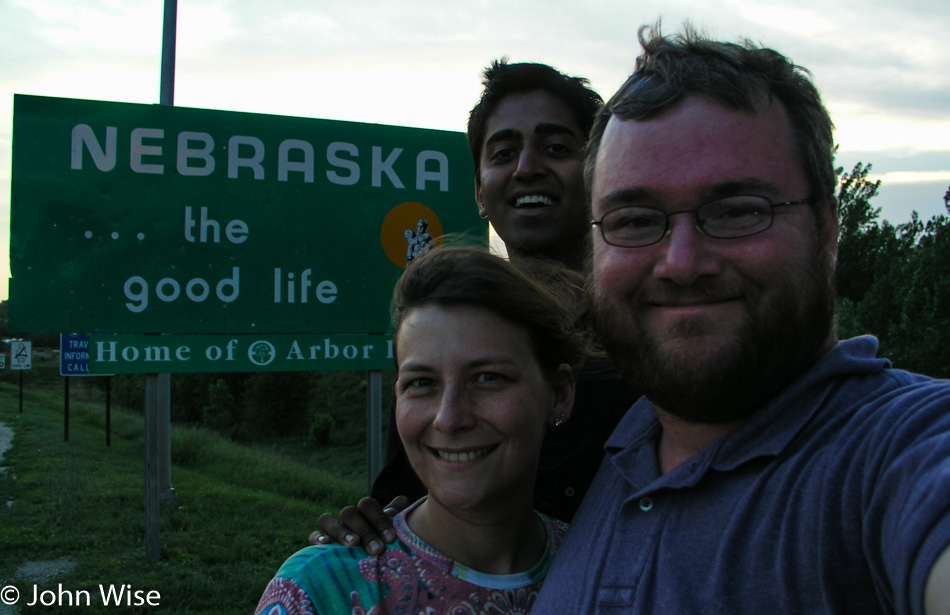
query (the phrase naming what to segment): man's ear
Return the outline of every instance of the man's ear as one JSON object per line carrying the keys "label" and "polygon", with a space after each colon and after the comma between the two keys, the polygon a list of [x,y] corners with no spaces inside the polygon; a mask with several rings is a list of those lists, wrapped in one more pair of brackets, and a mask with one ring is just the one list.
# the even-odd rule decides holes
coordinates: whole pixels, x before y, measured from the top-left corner
{"label": "man's ear", "polygon": [[552,378],[555,396],[551,411],[549,415],[549,425],[558,426],[569,418],[573,407],[576,385],[572,368],[566,363],[558,366]]}
{"label": "man's ear", "polygon": [[476,178],[475,185],[475,192],[478,209],[480,217],[487,218],[487,212],[483,205],[482,196],[481,194],[482,192],[481,182]]}
{"label": "man's ear", "polygon": [[835,197],[830,197],[826,208],[822,215],[824,216],[822,234],[822,241],[825,248],[828,252],[832,263],[836,262],[839,230],[839,223],[838,202]]}

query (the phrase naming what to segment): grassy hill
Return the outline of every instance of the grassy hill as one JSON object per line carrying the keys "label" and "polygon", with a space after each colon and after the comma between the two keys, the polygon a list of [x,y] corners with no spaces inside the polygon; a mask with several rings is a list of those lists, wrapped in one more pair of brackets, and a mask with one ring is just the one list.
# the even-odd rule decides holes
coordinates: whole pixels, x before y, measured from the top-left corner
{"label": "grassy hill", "polygon": [[[6,370],[0,379],[0,421],[15,432],[11,446],[0,463],[5,468],[0,475],[0,588],[11,584],[20,590],[21,604],[32,599],[34,582],[14,577],[24,563],[68,557],[77,564],[73,571],[38,584],[38,590],[67,591],[74,597],[92,596],[92,607],[81,612],[250,613],[270,578],[284,559],[303,546],[320,513],[357,501],[365,492],[365,454],[362,446],[316,449],[303,438],[243,447],[209,430],[190,426],[172,426],[172,484],[178,493],[178,507],[162,510],[160,524],[161,561],[146,562],[145,547],[143,419],[139,413],[112,408],[111,446],[105,446],[105,410],[100,391],[72,384],[69,441],[64,443],[64,410],[63,379],[49,368],[35,363],[33,372],[26,373],[22,415],[19,411],[18,376]],[[160,608],[104,607],[98,601],[100,583],[160,593]],[[66,607],[32,607],[21,612],[62,612]]]}

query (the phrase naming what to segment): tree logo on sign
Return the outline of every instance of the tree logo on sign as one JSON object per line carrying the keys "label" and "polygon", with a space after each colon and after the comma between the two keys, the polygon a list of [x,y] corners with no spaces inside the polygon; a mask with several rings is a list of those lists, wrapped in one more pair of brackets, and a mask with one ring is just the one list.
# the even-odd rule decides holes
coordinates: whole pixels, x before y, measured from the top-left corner
{"label": "tree logo on sign", "polygon": [[269,341],[261,340],[251,344],[248,351],[248,356],[251,362],[259,366],[265,366],[271,363],[276,356],[276,351],[273,345]]}

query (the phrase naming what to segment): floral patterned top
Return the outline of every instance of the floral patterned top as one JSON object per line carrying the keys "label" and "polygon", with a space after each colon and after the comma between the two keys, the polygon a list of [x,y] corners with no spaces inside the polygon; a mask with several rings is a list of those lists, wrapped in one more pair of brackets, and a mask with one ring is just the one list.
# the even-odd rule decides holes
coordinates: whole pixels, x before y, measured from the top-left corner
{"label": "floral patterned top", "polygon": [[567,527],[564,523],[539,514],[547,532],[547,548],[538,563],[526,572],[508,575],[485,574],[466,567],[434,549],[412,531],[406,521],[408,514],[422,502],[424,497],[393,519],[398,539],[380,556],[369,556],[361,548],[332,545],[307,547],[289,558],[266,588],[255,613],[265,615],[321,614],[326,615],[522,615],[529,613]]}

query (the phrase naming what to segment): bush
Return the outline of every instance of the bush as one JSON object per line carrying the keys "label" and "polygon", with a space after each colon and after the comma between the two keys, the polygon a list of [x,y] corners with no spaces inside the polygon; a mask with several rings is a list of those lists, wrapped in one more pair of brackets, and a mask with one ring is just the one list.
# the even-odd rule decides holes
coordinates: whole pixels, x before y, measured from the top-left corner
{"label": "bush", "polygon": [[313,416],[309,431],[309,435],[312,442],[319,446],[326,446],[330,444],[331,431],[334,423],[334,419],[330,414],[322,412],[316,412]]}
{"label": "bush", "polygon": [[141,413],[144,412],[145,394],[145,376],[141,375],[132,375],[126,374],[114,376],[112,387],[112,400],[117,405],[133,411]]}
{"label": "bush", "polygon": [[235,401],[226,382],[222,379],[217,379],[209,387],[207,393],[208,404],[203,407],[201,417],[203,425],[224,435],[230,437],[233,432],[235,424]]}
{"label": "bush", "polygon": [[254,440],[293,435],[304,436],[308,426],[313,396],[312,375],[308,372],[263,372],[253,374],[247,379],[243,391],[243,412],[240,429],[242,436]]}

